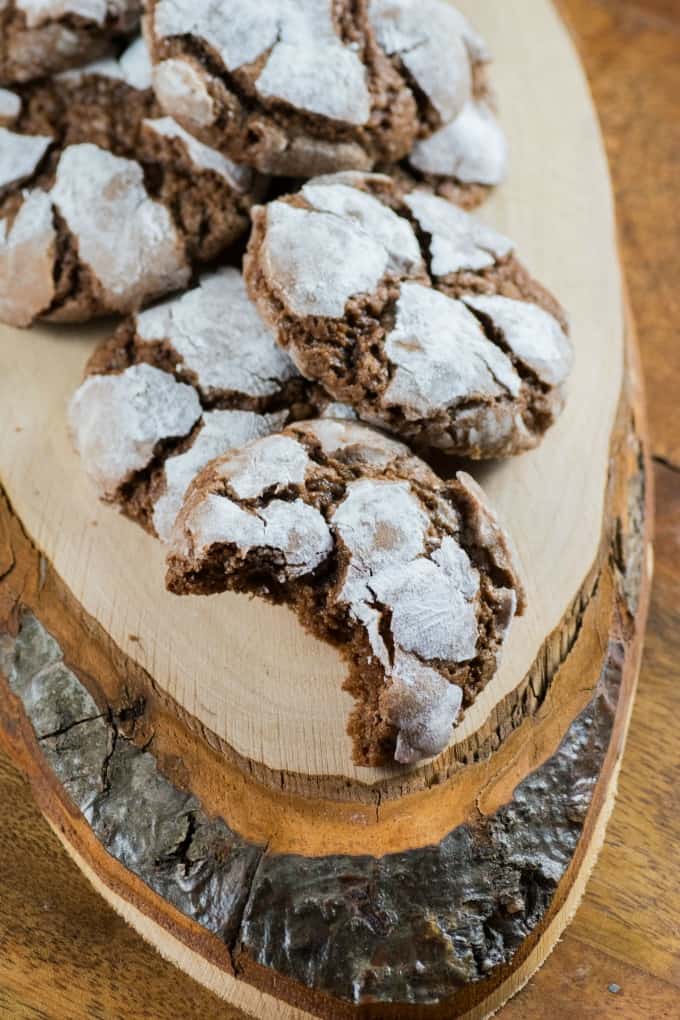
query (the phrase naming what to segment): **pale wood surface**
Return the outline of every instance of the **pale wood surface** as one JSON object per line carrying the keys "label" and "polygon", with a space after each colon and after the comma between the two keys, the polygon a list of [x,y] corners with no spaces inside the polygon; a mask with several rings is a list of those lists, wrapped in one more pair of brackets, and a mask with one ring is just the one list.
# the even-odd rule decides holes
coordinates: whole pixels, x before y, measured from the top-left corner
{"label": "pale wood surface", "polygon": [[[677,197],[664,182],[677,181],[680,141],[676,98],[680,90],[680,18],[675,0],[643,0],[639,3],[563,0],[562,7],[571,18],[593,87],[613,163],[625,257],[647,376],[655,451],[674,465],[656,467],[657,503],[656,579],[645,659],[616,805],[604,849],[575,921],[542,970],[500,1016],[520,1020],[541,1020],[554,1015],[563,1020],[675,1020],[680,993],[680,895],[677,878],[680,862],[680,753],[676,733],[680,702],[680,539],[677,522],[680,511],[680,459],[675,455],[680,431],[660,408],[680,386],[671,302],[659,300],[659,288],[680,275],[680,254],[677,247]],[[68,859],[32,803],[28,788],[5,759],[0,758],[0,859],[0,1015],[19,1020],[168,1020],[182,1017],[206,1020],[237,1020],[238,1014],[163,961],[106,906]]]}
{"label": "pale wood surface", "polygon": [[[516,241],[520,255],[537,276],[557,293],[569,311],[576,353],[570,400],[562,417],[538,451],[477,471],[514,540],[528,597],[528,613],[513,625],[499,673],[456,730],[454,741],[463,740],[486,720],[493,706],[524,677],[547,634],[557,626],[594,562],[600,539],[610,433],[620,389],[622,365],[622,300],[608,177],[600,137],[583,76],[564,29],[548,0],[526,0],[517,6],[494,0],[481,4],[469,0],[461,5],[487,37],[496,57],[494,76],[512,149],[510,180],[484,209],[483,215]],[[65,432],[64,405],[78,382],[89,346],[76,331],[37,329],[30,334],[0,330],[0,353],[4,374],[0,427],[7,438],[0,451],[0,473],[17,515],[85,609],[100,622],[120,647],[149,671],[158,685],[243,756],[283,772],[349,777],[365,784],[385,774],[352,766],[345,728],[351,701],[340,688],[345,669],[335,652],[304,634],[289,611],[229,594],[208,599],[178,599],[163,591],[162,547],[111,510],[98,504],[80,469]]]}

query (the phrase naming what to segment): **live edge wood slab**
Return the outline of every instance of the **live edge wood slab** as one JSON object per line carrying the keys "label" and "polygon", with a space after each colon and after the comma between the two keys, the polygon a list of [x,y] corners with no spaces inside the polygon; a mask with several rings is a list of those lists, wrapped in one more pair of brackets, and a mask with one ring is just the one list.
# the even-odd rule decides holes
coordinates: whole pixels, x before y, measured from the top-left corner
{"label": "live edge wood slab", "polygon": [[[202,657],[195,658],[192,701],[181,684],[169,684],[150,605],[140,607],[139,590],[125,590],[133,610],[109,620],[91,590],[120,578],[98,566],[83,555],[82,530],[89,522],[135,543],[136,571],[153,575],[156,553],[84,491],[63,435],[63,398],[74,384],[85,347],[59,333],[3,334],[0,341],[9,369],[2,435],[20,429],[0,455],[0,474],[5,486],[0,512],[0,670],[4,684],[0,725],[3,743],[30,779],[39,805],[77,863],[106,898],[161,952],[218,994],[255,1017],[484,1017],[521,986],[545,958],[573,913],[604,835],[635,688],[649,577],[650,488],[633,336],[623,359],[622,299],[612,227],[609,190],[593,117],[576,63],[549,5],[534,2],[523,42],[519,14],[494,5],[473,13],[498,54],[497,78],[521,180],[498,195],[489,214],[529,249],[529,261],[572,309],[578,366],[569,409],[540,454],[483,472],[513,532],[537,607],[489,700],[455,734],[448,752],[424,769],[362,776],[343,764],[342,720],[314,719],[313,742],[328,728],[331,766],[315,754],[306,770],[295,745],[258,730],[250,746],[215,713],[196,710],[217,686]],[[553,135],[531,81],[545,80],[547,66],[566,105]],[[279,659],[305,654],[305,637],[291,636],[288,622],[277,633]],[[261,607],[222,606],[222,627],[247,626]],[[26,462],[45,464],[49,491],[29,483]],[[576,187],[588,165],[593,208],[582,208]],[[205,629],[190,620],[185,636],[199,638]],[[521,46],[523,74],[516,83],[516,49]],[[337,681],[337,665],[328,660],[328,674]],[[117,640],[133,618],[135,630]]]}

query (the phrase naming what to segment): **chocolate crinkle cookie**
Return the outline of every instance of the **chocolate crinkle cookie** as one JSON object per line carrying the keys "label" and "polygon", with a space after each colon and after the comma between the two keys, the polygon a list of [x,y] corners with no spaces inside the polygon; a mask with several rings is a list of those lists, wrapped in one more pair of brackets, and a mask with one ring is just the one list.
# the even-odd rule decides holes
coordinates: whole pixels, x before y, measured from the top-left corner
{"label": "chocolate crinkle cookie", "polygon": [[146,49],[140,38],[117,60],[110,59],[13,90],[0,90],[0,321],[24,327],[39,318],[57,321],[84,321],[104,313],[133,311],[157,297],[187,285],[196,265],[215,258],[248,229],[250,202],[263,192],[257,175],[197,141],[160,110],[150,87],[150,66]]}
{"label": "chocolate crinkle cookie", "polygon": [[85,64],[103,54],[108,48],[121,42],[138,29],[142,5],[140,0],[0,0],[0,85],[24,82]]}
{"label": "chocolate crinkle cookie", "polygon": [[406,191],[416,187],[430,191],[466,209],[472,209],[484,201],[492,188],[502,183],[507,175],[508,151],[505,134],[496,116],[495,104],[487,84],[486,67],[480,64],[474,76],[473,92],[455,118],[428,137],[416,143],[412,151],[400,163],[384,168]]}
{"label": "chocolate crinkle cookie", "polygon": [[320,414],[347,415],[352,412],[333,403],[317,388],[300,377],[290,359],[276,346],[271,331],[263,324],[246,293],[242,278],[237,269],[227,268],[205,276],[197,288],[126,319],[111,338],[94,351],[86,370],[86,377],[70,402],[69,422],[74,444],[102,500],[117,503],[125,514],[162,539],[167,540],[186,489],[195,475],[212,459],[255,438],[280,430],[289,421]]}
{"label": "chocolate crinkle cookie", "polygon": [[334,399],[353,405],[361,418],[396,433],[414,444],[476,458],[507,456],[535,446],[562,409],[572,356],[564,314],[556,300],[530,276],[515,254],[512,241],[447,201],[420,189],[405,193],[387,176],[348,172],[311,180],[298,192],[253,210],[253,228],[244,265],[249,292],[304,376],[321,384]]}
{"label": "chocolate crinkle cookie", "polygon": [[[155,90],[165,110],[203,141],[235,159],[269,173],[302,177],[342,169],[370,169],[377,164],[391,164],[408,154],[412,148],[458,118],[473,97],[476,71],[488,58],[485,45],[461,13],[445,0],[274,0],[262,3],[240,0],[221,5],[211,0],[150,0],[146,29],[152,54]],[[430,164],[438,161],[423,152],[414,160]]]}
{"label": "chocolate crinkle cookie", "polygon": [[175,525],[168,553],[167,586],[177,594],[209,594],[226,590],[252,593],[290,605],[313,634],[338,645],[350,664],[347,688],[358,702],[348,724],[357,764],[412,763],[436,754],[447,745],[463,708],[470,705],[495,672],[503,642],[514,615],[523,611],[523,594],[505,537],[477,484],[464,472],[444,482],[402,444],[360,423],[317,419],[289,426],[279,435],[262,438],[209,464],[194,480]]}

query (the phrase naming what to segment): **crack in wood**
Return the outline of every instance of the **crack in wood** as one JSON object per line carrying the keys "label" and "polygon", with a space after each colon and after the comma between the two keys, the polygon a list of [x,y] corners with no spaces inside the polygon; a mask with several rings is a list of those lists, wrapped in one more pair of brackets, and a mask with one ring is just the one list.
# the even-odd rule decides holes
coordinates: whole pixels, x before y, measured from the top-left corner
{"label": "crack in wood", "polygon": [[438,844],[380,857],[341,855],[314,857],[276,853],[244,841],[219,818],[208,819],[196,797],[173,786],[160,772],[154,758],[119,734],[114,716],[73,717],[93,700],[77,676],[64,665],[59,647],[33,614],[25,612],[16,638],[4,634],[0,643],[0,667],[38,735],[60,718],[57,737],[45,733],[40,745],[50,766],[109,854],[186,915],[220,938],[233,954],[236,971],[247,979],[252,963],[350,1003],[375,1002],[438,1003],[456,987],[480,980],[510,959],[544,915],[575,850],[609,741],[623,658],[622,647],[612,644],[595,696],[570,727],[556,754],[518,785],[509,803],[474,825],[458,825]]}

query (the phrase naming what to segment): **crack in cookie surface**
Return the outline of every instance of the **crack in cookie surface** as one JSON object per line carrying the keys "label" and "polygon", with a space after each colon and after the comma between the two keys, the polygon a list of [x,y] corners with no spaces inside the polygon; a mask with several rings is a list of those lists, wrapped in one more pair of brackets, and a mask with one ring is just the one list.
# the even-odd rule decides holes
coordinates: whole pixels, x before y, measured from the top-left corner
{"label": "crack in cookie surface", "polygon": [[85,64],[97,58],[113,46],[120,45],[138,29],[142,3],[136,0],[42,0],[39,4],[28,0],[5,0],[0,11],[0,85],[24,82]]}
{"label": "crack in cookie surface", "polygon": [[301,378],[287,355],[281,351],[247,295],[240,272],[227,267],[204,277],[198,287],[126,319],[112,337],[97,348],[88,363],[85,379],[71,401],[69,416],[72,437],[85,467],[102,499],[117,503],[126,514],[163,540],[167,539],[190,481],[210,460],[253,439],[280,430],[287,422],[321,413],[342,414],[316,386]]}
{"label": "crack in cookie surface", "polygon": [[397,433],[412,444],[476,458],[504,456],[534,447],[562,410],[572,357],[565,316],[556,299],[531,277],[515,255],[513,242],[442,198],[418,189],[406,193],[390,177],[353,172],[321,177],[304,184],[300,192],[253,210],[254,227],[244,265],[249,292],[304,376],[320,383],[334,398],[350,403],[363,419]]}
{"label": "crack in cookie surface", "polygon": [[[195,266],[224,252],[248,228],[250,203],[263,189],[257,176],[194,139],[160,110],[151,89],[151,71],[146,47],[140,38],[118,60],[110,59],[11,91],[4,90],[0,108],[0,240],[0,317],[13,325],[28,325],[37,318],[79,322],[109,312],[129,312],[188,283]],[[44,225],[49,216],[43,211],[40,230],[35,225],[37,205],[51,203],[53,237],[48,241]],[[29,280],[31,286],[14,287],[32,260],[35,264]],[[42,196],[28,204],[33,213],[20,216],[22,205],[35,195]]]}
{"label": "crack in cookie surface", "polygon": [[209,464],[191,484],[169,546],[167,584],[177,594],[209,594],[226,590],[247,592],[290,605],[312,633],[339,646],[350,667],[346,687],[358,702],[349,723],[356,761],[362,764],[411,763],[435,754],[447,745],[462,706],[469,706],[494,673],[507,629],[515,613],[523,610],[523,596],[506,540],[477,485],[464,473],[445,483],[403,445],[364,425],[327,419],[289,425],[282,434],[258,440]]}
{"label": "crack in cookie surface", "polygon": [[155,67],[156,90],[166,110],[209,144],[262,171],[301,177],[339,169],[370,169],[376,162],[393,163],[409,152],[417,140],[426,137],[457,115],[470,95],[476,68],[488,59],[486,48],[461,14],[442,0],[426,0],[425,7],[402,0],[388,4],[351,0],[319,0],[303,5],[291,0],[274,0],[256,9],[245,1],[218,8],[208,0],[156,0],[149,9],[149,35]]}

